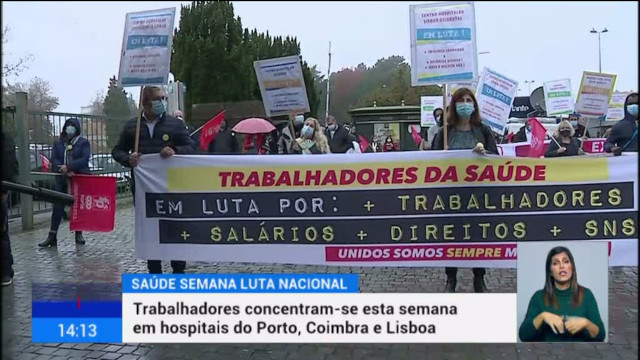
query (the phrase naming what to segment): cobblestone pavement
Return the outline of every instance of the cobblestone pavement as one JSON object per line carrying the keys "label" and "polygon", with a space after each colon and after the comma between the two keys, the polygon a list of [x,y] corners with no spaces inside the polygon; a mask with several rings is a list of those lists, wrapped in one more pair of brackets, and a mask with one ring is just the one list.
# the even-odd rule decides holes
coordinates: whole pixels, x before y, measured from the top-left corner
{"label": "cobblestone pavement", "polygon": [[[115,230],[109,234],[85,233],[87,245],[76,248],[71,233],[66,232],[67,225],[63,223],[57,250],[37,248],[36,243],[44,239],[47,232],[45,228],[28,232],[14,233],[11,237],[16,273],[13,285],[2,289],[2,359],[116,359],[120,360],[145,359],[390,359],[638,359],[638,267],[610,268],[609,319],[610,340],[608,344],[511,344],[417,345],[359,344],[347,345],[313,344],[290,345],[244,344],[227,345],[203,344],[31,344],[31,282],[120,282],[121,273],[146,273],[146,262],[134,259],[133,228],[133,208],[125,208],[118,211]],[[187,273],[247,272],[252,273],[291,272],[296,273],[356,273],[360,275],[360,286],[362,292],[439,292],[445,279],[444,271],[439,269],[335,267],[251,264],[189,263]],[[516,285],[515,269],[492,269],[487,272],[488,287],[495,292],[515,292]],[[472,291],[472,276],[470,270],[461,270],[459,284],[464,292]],[[9,226],[16,228],[19,223],[17,218]],[[170,271],[169,265],[165,264],[165,271]]]}

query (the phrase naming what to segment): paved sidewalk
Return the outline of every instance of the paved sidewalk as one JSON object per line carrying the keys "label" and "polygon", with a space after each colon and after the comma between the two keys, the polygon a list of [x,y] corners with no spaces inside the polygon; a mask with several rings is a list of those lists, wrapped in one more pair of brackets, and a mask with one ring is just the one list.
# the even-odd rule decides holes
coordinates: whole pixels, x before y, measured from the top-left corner
{"label": "paved sidewalk", "polygon": [[[610,287],[609,300],[609,344],[599,344],[453,345],[369,345],[365,344],[347,345],[275,345],[249,344],[227,345],[203,344],[31,344],[31,282],[80,282],[120,282],[121,273],[146,273],[146,262],[134,259],[133,220],[133,208],[126,208],[118,211],[115,231],[107,234],[89,233],[84,235],[88,245],[76,248],[71,233],[65,232],[66,222],[61,228],[58,249],[40,249],[35,245],[46,237],[47,228],[11,235],[16,274],[13,285],[2,289],[2,359],[116,359],[120,360],[147,359],[374,359],[638,359],[638,267],[611,268],[609,274]],[[264,273],[286,272],[297,273],[356,273],[360,275],[361,292],[439,292],[446,278],[443,269],[338,267],[250,264],[190,263],[187,269],[188,273],[214,273],[231,272]],[[515,269],[495,269],[487,272],[488,287],[495,292],[516,292]],[[461,270],[459,284],[463,292],[472,292],[472,276],[470,270]],[[165,263],[165,272],[171,268]]]}

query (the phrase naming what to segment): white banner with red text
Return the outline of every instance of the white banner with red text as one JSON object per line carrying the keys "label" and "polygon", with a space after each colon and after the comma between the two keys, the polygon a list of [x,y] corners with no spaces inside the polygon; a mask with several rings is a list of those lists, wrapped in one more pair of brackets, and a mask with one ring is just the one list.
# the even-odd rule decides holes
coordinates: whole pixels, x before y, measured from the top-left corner
{"label": "white banner with red text", "polygon": [[610,245],[612,266],[637,265],[637,154],[609,157],[574,157],[543,159],[475,155],[470,151],[432,151],[361,154],[346,157],[339,154],[316,156],[283,155],[279,156],[174,156],[165,160],[158,155],[144,155],[136,172],[136,232],[136,255],[142,259],[362,266],[445,266],[503,268],[515,267],[517,241],[608,241]]}

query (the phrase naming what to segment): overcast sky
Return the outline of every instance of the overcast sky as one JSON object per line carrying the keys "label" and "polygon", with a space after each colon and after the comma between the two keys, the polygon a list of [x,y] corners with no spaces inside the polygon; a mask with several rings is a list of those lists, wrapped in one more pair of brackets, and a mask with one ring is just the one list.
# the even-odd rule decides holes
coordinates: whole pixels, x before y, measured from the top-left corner
{"label": "overcast sky", "polygon": [[[544,81],[570,78],[575,96],[583,70],[598,71],[598,35],[589,33],[592,28],[599,30],[606,28],[610,31],[602,35],[602,71],[618,75],[616,91],[638,90],[638,2],[475,2],[478,51],[491,53],[479,56],[479,68],[486,66],[520,82],[521,96],[529,90],[526,81],[535,80],[532,90]],[[3,63],[31,53],[34,59],[20,77],[8,80],[26,82],[37,76],[49,81],[55,95],[61,99],[57,111],[78,113],[82,106],[87,106],[98,90],[106,90],[109,77],[117,74],[123,33],[125,13],[177,6],[176,23],[178,27],[180,2],[14,2],[2,1],[2,23],[10,28]],[[423,2],[234,2],[235,11],[242,19],[243,26],[269,32],[273,35],[294,35],[300,40],[303,58],[326,74],[328,43],[332,42],[332,71],[362,63],[371,66],[380,58],[399,54],[410,60],[409,5]],[[139,92],[132,88],[136,101]]]}

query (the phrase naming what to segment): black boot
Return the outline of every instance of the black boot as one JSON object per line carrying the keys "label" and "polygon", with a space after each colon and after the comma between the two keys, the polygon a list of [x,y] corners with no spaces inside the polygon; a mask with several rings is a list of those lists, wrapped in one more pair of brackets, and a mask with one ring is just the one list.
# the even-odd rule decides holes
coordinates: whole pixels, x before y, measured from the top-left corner
{"label": "black boot", "polygon": [[39,247],[56,247],[57,245],[57,234],[54,232],[50,232],[47,237],[46,240],[38,244]]}
{"label": "black boot", "polygon": [[444,292],[453,293],[455,292],[456,286],[457,284],[457,280],[455,276],[447,276],[447,280]]}
{"label": "black boot", "polygon": [[77,231],[75,233],[75,243],[79,245],[84,245],[85,243],[85,241],[83,237],[82,232],[78,231]]}
{"label": "black boot", "polygon": [[474,288],[474,292],[479,293],[488,293],[489,291],[486,286],[484,280],[484,276],[474,276],[473,284]]}

